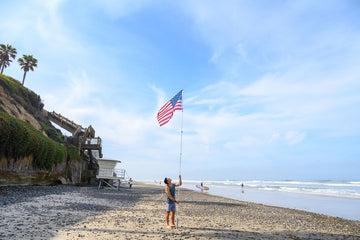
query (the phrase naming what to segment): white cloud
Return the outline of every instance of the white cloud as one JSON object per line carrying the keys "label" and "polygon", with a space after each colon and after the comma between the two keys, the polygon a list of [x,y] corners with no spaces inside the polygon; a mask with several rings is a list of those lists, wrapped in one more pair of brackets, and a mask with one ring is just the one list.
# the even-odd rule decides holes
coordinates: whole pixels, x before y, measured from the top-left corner
{"label": "white cloud", "polygon": [[126,0],[119,1],[115,0],[94,0],[89,3],[96,4],[94,5],[104,10],[107,14],[113,18],[118,18],[127,16],[133,14],[147,6],[154,3],[153,1],[147,0],[136,0],[138,1]]}
{"label": "white cloud", "polygon": [[157,97],[157,109],[159,109],[170,99],[167,99],[165,92],[161,89],[155,86],[150,86],[151,89],[156,93]]}
{"label": "white cloud", "polygon": [[242,43],[238,43],[236,46],[236,53],[240,55],[244,60],[247,60],[247,52],[243,44]]}
{"label": "white cloud", "polygon": [[221,57],[224,53],[224,48],[222,47],[217,46],[216,49],[215,48],[210,59],[210,63],[211,62],[215,64],[219,63]]}
{"label": "white cloud", "polygon": [[[25,4],[17,5],[16,8],[17,15],[12,14],[7,16],[0,23],[7,33],[7,38],[11,41],[16,41],[20,43],[19,38],[27,38],[23,46],[32,48],[37,45],[39,45],[46,49],[48,45],[57,46],[52,49],[60,49],[63,51],[73,46],[74,50],[80,46],[68,36],[74,36],[69,32],[67,32],[67,28],[63,25],[62,20],[58,13],[58,8],[65,2],[62,0],[49,1],[39,0],[33,0]],[[78,45],[74,46],[74,44]]]}
{"label": "white cloud", "polygon": [[273,134],[272,134],[269,140],[269,143],[273,143],[277,142],[281,135],[279,134],[281,133],[275,133]]}
{"label": "white cloud", "polygon": [[306,135],[307,134],[298,132],[292,131],[291,132],[287,132],[285,136],[285,138],[288,143],[288,144],[292,145],[300,142],[304,140],[306,136]]}
{"label": "white cloud", "polygon": [[[290,69],[286,72],[266,75],[251,83],[247,87],[239,83],[222,81],[199,90],[189,101],[191,118],[187,120],[195,131],[202,137],[197,141],[209,144],[224,141],[229,149],[236,149],[236,146],[247,144],[251,145],[255,144],[254,139],[264,139],[260,142],[264,145],[276,143],[286,143],[293,145],[306,140],[306,130],[320,130],[325,133],[338,133],[342,130],[343,134],[353,134],[354,131],[359,132],[360,128],[350,129],[344,126],[344,121],[352,123],[355,118],[354,109],[359,102],[359,98],[353,90],[360,87],[358,82],[353,76],[353,68],[325,73],[315,71],[317,66],[310,65],[295,69]],[[196,105],[211,106],[209,114],[196,112]],[[344,116],[339,119],[333,117],[329,120],[329,116],[340,116]],[[343,109],[346,105],[350,109]]]}

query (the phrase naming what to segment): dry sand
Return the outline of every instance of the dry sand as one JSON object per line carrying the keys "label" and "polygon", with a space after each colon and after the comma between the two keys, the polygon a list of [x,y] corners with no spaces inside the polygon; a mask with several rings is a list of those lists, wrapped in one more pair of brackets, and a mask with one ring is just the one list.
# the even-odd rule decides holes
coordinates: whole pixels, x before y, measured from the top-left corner
{"label": "dry sand", "polygon": [[355,239],[360,240],[360,222],[296,210],[238,201],[189,190],[181,189],[179,211],[179,229],[166,229],[165,224],[165,201],[164,186],[155,186],[138,183],[131,189],[124,187],[119,190],[102,189],[98,191],[96,187],[88,187],[62,186],[3,187],[0,196],[0,239],[112,239]]}

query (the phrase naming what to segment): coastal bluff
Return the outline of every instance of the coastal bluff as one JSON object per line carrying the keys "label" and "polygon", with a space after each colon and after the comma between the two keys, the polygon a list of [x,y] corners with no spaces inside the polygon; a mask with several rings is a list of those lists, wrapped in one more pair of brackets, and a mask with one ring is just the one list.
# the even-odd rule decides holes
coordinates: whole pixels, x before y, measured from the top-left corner
{"label": "coastal bluff", "polygon": [[81,152],[74,144],[69,143],[66,136],[63,136],[60,130],[55,128],[50,121],[40,96],[25,87],[18,81],[8,76],[0,74],[0,186],[21,185],[47,185],[56,183],[71,184],[78,184],[87,183],[94,181],[97,168],[93,161],[90,164],[88,153]]}

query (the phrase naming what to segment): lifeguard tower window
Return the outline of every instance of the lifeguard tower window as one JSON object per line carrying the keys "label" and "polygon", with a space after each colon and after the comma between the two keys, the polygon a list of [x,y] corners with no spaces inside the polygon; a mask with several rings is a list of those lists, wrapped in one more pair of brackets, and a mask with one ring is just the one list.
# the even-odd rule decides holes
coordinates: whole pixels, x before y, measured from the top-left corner
{"label": "lifeguard tower window", "polygon": [[[113,189],[115,189],[119,190],[121,181],[123,179],[125,179],[125,173],[126,173],[125,169],[115,169],[116,164],[122,162],[119,160],[107,159],[103,159],[99,158],[97,160],[99,167],[99,171],[97,176],[95,177],[100,180],[99,181],[99,185],[98,189],[99,191],[103,184],[107,185]],[[117,182],[117,186],[115,187],[112,183],[111,185],[110,180],[113,182]]]}

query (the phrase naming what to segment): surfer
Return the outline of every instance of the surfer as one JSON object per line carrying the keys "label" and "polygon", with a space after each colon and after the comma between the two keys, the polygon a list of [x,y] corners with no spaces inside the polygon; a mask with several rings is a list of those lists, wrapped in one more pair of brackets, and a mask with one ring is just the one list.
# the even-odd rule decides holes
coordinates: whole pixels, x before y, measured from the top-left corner
{"label": "surfer", "polygon": [[202,182],[199,184],[194,186],[201,190],[202,193],[204,190],[208,191],[209,189],[209,187],[208,186],[204,186],[203,182]]}
{"label": "surfer", "polygon": [[[166,222],[167,228],[177,227],[176,226],[174,221],[175,219],[175,212],[176,206],[174,205],[179,203],[180,202],[175,199],[175,187],[183,185],[182,184],[181,174],[180,176],[179,174],[179,183],[172,183],[172,179],[170,178],[165,178],[164,181],[165,185],[166,183],[165,190],[167,196],[166,197]],[[169,216],[170,214],[171,221],[171,225],[169,225]]]}

